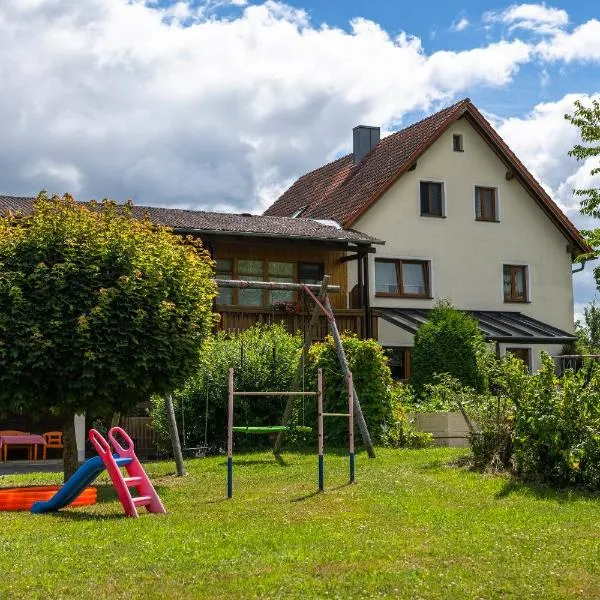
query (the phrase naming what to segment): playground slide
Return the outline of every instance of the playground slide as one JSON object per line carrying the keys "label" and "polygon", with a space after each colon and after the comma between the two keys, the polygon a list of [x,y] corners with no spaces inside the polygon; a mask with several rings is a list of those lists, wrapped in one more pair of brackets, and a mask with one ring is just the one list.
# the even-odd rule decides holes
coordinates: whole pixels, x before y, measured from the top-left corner
{"label": "playground slide", "polygon": [[[50,500],[42,502],[37,502],[32,505],[31,512],[37,514],[56,511],[66,506],[75,500],[97,477],[106,468],[100,456],[96,456],[84,462],[73,475]],[[121,458],[115,455],[115,462],[120,467],[124,466],[132,462],[132,458]]]}

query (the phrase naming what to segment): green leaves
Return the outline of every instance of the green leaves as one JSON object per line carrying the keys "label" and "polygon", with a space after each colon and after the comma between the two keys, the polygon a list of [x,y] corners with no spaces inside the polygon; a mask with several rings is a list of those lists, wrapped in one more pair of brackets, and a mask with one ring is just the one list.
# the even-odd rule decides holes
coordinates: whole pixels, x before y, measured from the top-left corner
{"label": "green leaves", "polygon": [[[234,385],[237,390],[252,391],[283,391],[290,390],[300,358],[302,340],[300,334],[292,335],[280,323],[269,326],[258,324],[251,328],[235,334],[220,332],[207,340],[202,349],[192,375],[173,395],[177,418],[186,423],[183,442],[185,446],[197,446],[205,441],[206,403],[208,398],[207,442],[216,447],[225,442],[228,392],[228,369],[235,368]],[[267,397],[262,398],[237,398],[235,405],[235,423],[241,425],[280,425],[286,398]],[[162,398],[153,398],[153,413],[154,423],[164,450],[168,451],[170,445],[165,418]],[[252,447],[269,443],[266,436],[254,436],[248,440],[239,435],[235,443]],[[295,421],[301,425],[302,419],[300,406]],[[314,399],[306,402],[314,404]]]}
{"label": "green leaves", "polygon": [[555,376],[553,359],[544,352],[542,367],[538,373],[527,377],[527,386],[520,385],[520,401],[517,407],[514,436],[517,467],[523,475],[542,479],[555,485],[580,485],[600,490],[600,455],[595,441],[600,434],[600,368],[575,372],[568,369],[559,381]]}
{"label": "green leaves", "polygon": [[[585,106],[578,100],[574,103],[575,109],[574,114],[566,114],[565,118],[579,129],[582,141],[588,144],[577,144],[567,153],[579,161],[600,156],[600,102],[593,99],[590,106]],[[576,195],[581,198],[580,210],[582,214],[600,218],[600,191],[596,188],[587,188],[574,191]],[[588,232],[587,240],[597,253],[600,246],[599,235],[598,231]],[[600,172],[600,165],[597,160],[590,171],[592,177]],[[600,281],[600,273],[595,272],[596,282]]]}
{"label": "green leaves", "polygon": [[[372,339],[361,340],[355,335],[343,335],[342,341],[350,369],[353,375],[353,382],[360,400],[362,410],[374,442],[381,442],[382,424],[393,422],[392,409],[392,380],[386,357],[380,344]],[[347,386],[338,361],[333,340],[329,335],[324,342],[315,344],[310,348],[309,355],[311,382],[315,385],[317,368],[323,368],[324,390],[324,403],[326,412],[344,412],[348,404]],[[333,419],[327,423],[326,440],[342,445],[347,443],[348,427],[344,419]],[[313,405],[310,409],[310,420],[316,421],[316,412]]]}
{"label": "green leaves", "polygon": [[0,218],[0,409],[9,410],[18,407],[40,415],[51,407],[61,407],[66,411],[101,413],[114,410],[121,411],[155,393],[163,393],[181,384],[196,367],[199,353],[212,325],[211,305],[216,289],[211,281],[212,263],[197,241],[178,237],[165,228],[156,227],[146,219],[134,219],[131,207],[118,207],[112,202],[80,204],[68,196],[48,199],[42,192],[35,202],[33,214],[26,216]]}
{"label": "green leaves", "polygon": [[435,384],[435,374],[449,373],[464,385],[470,387],[479,392],[486,388],[485,370],[480,367],[481,357],[486,351],[484,341],[476,320],[464,313],[455,309],[447,302],[441,300],[432,311],[429,321],[418,328],[411,354],[411,367],[412,371],[411,382],[417,396],[423,395],[426,384]]}

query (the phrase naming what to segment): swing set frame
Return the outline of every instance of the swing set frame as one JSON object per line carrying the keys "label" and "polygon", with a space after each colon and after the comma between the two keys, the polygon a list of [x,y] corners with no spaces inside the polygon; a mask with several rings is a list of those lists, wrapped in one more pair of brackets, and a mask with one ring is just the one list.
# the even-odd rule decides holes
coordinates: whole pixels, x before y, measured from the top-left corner
{"label": "swing set frame", "polygon": [[[233,435],[235,431],[246,433],[265,433],[290,430],[292,426],[238,427],[234,426],[234,397],[258,397],[291,396],[316,397],[317,402],[318,474],[318,492],[324,492],[324,417],[340,417],[348,419],[349,467],[349,483],[354,483],[355,479],[354,417],[354,391],[351,373],[348,379],[348,413],[324,412],[323,399],[323,380],[322,369],[317,370],[317,391],[291,392],[287,391],[266,391],[262,392],[250,391],[236,391],[234,387],[234,369],[229,367],[228,380],[227,446],[227,498],[233,498]],[[305,427],[299,427],[295,429],[312,430]]]}
{"label": "swing set frame", "polygon": [[[281,282],[214,279],[216,285],[223,288],[258,289],[293,291],[304,293],[314,302],[314,306],[307,332],[304,337],[303,354],[302,361],[296,374],[292,387],[298,388],[303,376],[302,369],[314,336],[314,332],[320,315],[327,317],[328,329],[334,341],[336,352],[340,366],[347,384],[353,379],[346,357],[332,307],[327,293],[339,293],[342,289],[337,285],[329,285],[330,275],[324,275],[321,284],[310,284]],[[353,413],[369,458],[376,458],[374,446],[364,417],[356,389],[352,385]],[[294,397],[301,396],[301,392],[290,392],[281,423],[283,429],[278,432],[273,451],[276,456],[280,454],[286,427],[290,420],[294,403]]]}

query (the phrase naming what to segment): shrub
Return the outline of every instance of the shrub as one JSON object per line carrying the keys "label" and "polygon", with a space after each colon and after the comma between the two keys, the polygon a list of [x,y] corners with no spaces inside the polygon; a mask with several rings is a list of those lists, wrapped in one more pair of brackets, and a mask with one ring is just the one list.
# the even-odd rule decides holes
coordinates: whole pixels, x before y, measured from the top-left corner
{"label": "shrub", "polygon": [[[282,325],[265,326],[259,324],[249,329],[235,334],[220,332],[205,343],[195,374],[179,389],[173,394],[173,400],[183,439],[183,445],[190,448],[204,443],[207,399],[208,409],[207,441],[210,446],[217,448],[222,446],[226,439],[226,428],[228,389],[228,371],[231,366],[235,369],[235,389],[247,391],[261,391],[290,390],[299,359],[302,342],[300,334],[290,335]],[[286,397],[265,397],[245,398],[237,397],[235,404],[234,423],[238,425],[280,425]],[[169,447],[167,426],[162,398],[154,398],[152,414],[160,447],[167,451]],[[269,440],[264,436],[238,436],[236,443],[241,447],[263,445]],[[185,422],[185,433],[181,426],[182,418]]]}
{"label": "shrub", "polygon": [[554,376],[554,364],[551,357],[543,352],[542,367],[538,373],[532,376],[526,393],[518,400],[514,439],[517,471],[525,477],[539,479],[557,486],[573,484],[585,486],[594,489],[598,488],[598,474],[600,470],[600,453],[598,449],[598,437],[600,433],[600,369],[594,369],[588,384],[582,372],[566,371],[560,381]]}
{"label": "shrub", "polygon": [[483,468],[510,467],[523,478],[542,482],[555,486],[576,485],[595,490],[600,489],[600,369],[594,368],[591,374],[569,370],[559,379],[554,374],[554,364],[551,357],[542,353],[542,367],[538,373],[530,375],[521,360],[509,355],[497,363],[490,373],[490,380],[496,395],[476,395],[468,405],[469,416],[478,424],[479,430],[470,439],[476,465]]}
{"label": "shrub", "polygon": [[447,373],[434,374],[434,381],[425,385],[424,390],[421,396],[417,396],[413,390],[412,410],[415,412],[428,413],[442,411],[455,411],[459,410],[460,401],[465,402],[469,401],[475,393],[471,388],[462,385],[460,381]]}
{"label": "shrub", "polygon": [[433,445],[433,437],[431,433],[422,432],[416,429],[408,416],[407,411],[411,409],[413,400],[410,386],[400,384],[396,384],[392,389],[392,405],[390,422],[386,423],[382,427],[381,443],[385,446],[393,448],[424,448]]}
{"label": "shrub", "polygon": [[426,385],[435,383],[435,374],[449,373],[464,385],[482,393],[486,387],[485,371],[480,368],[480,355],[487,352],[483,337],[474,318],[453,308],[447,301],[441,301],[432,311],[429,321],[420,326],[415,335],[414,345],[411,355],[411,366],[412,370],[411,383],[418,397],[424,394]]}
{"label": "shrub", "polygon": [[[380,442],[382,435],[382,424],[392,422],[392,380],[386,357],[380,344],[372,339],[362,340],[355,335],[343,335],[342,342],[353,378],[353,382],[360,400],[362,411],[374,443]],[[315,385],[317,368],[322,368],[324,381],[324,406],[326,412],[339,412],[344,410],[348,401],[347,386],[340,367],[332,337],[328,336],[324,342],[314,344],[309,351],[311,385]],[[347,422],[343,419],[331,419],[326,422],[325,433],[326,441],[335,445],[345,445],[347,441]],[[315,422],[316,417],[315,405],[311,404],[309,415],[309,422]],[[356,435],[357,444],[360,442],[360,435]]]}

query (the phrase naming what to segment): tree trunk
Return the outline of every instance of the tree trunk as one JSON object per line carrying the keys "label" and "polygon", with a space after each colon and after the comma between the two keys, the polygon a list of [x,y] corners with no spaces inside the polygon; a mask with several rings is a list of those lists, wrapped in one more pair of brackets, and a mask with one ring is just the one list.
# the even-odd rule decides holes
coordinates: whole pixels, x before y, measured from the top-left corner
{"label": "tree trunk", "polygon": [[111,423],[111,428],[119,426],[120,422],[121,414],[120,412],[114,412],[112,416]]}
{"label": "tree trunk", "polygon": [[183,476],[186,474],[179,437],[172,398],[171,394],[167,394],[165,397],[165,409],[170,436],[172,444],[173,452],[176,465],[177,476]]}
{"label": "tree trunk", "polygon": [[63,416],[62,432],[63,434],[63,461],[64,481],[66,482],[75,472],[79,467],[74,418],[75,417],[74,413],[68,413]]}

